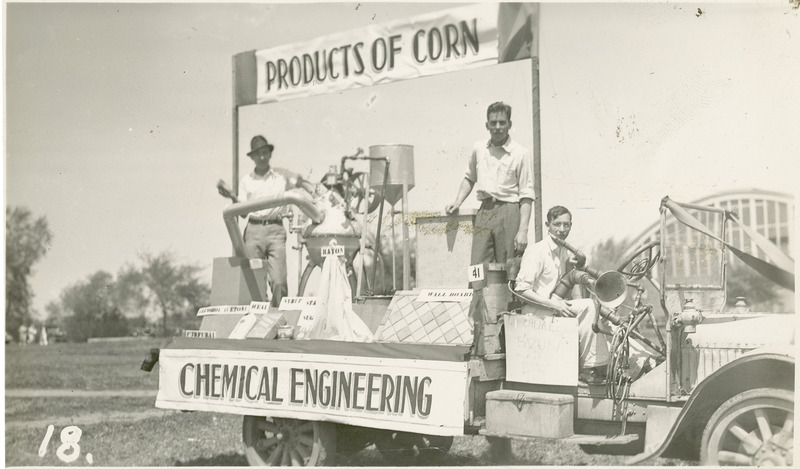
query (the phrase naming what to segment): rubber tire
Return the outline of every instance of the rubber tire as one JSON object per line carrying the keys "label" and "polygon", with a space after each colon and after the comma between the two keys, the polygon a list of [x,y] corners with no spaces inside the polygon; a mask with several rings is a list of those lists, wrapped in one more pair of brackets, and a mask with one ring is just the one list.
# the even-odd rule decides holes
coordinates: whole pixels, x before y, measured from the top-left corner
{"label": "rubber tire", "polygon": [[[724,446],[730,437],[735,441],[740,441],[735,436],[727,434],[733,421],[750,434],[762,440],[762,434],[751,415],[757,410],[764,409],[774,409],[769,417],[777,417],[769,421],[773,436],[780,430],[786,419],[792,417],[794,408],[794,396],[791,391],[769,388],[759,388],[746,391],[736,395],[721,405],[709,419],[702,436],[700,458],[702,466],[715,466],[726,465],[718,461],[718,452],[723,449],[741,454],[745,457],[752,458],[741,445],[735,450],[730,446]],[[731,465],[744,465],[739,462],[730,462]],[[753,462],[745,465],[752,465],[757,463]]]}
{"label": "rubber tire", "polygon": [[[336,448],[336,425],[332,423],[291,419],[283,419],[258,416],[243,416],[243,439],[246,459],[251,466],[285,465],[292,465],[291,459],[287,461],[283,455],[286,448],[291,444],[291,449],[296,449],[301,446],[308,453],[308,457],[302,461],[304,466],[322,466],[335,464]],[[278,443],[272,446],[270,451],[257,448],[258,442],[272,437],[267,435],[258,425],[267,421],[270,426],[291,427],[305,427],[301,434],[312,437],[310,448],[304,444]],[[273,456],[277,456],[278,461],[273,462],[269,459]],[[281,449],[279,454],[275,455],[277,447]]]}
{"label": "rubber tire", "polygon": [[425,465],[434,464],[441,460],[451,448],[453,441],[453,436],[444,436],[426,435],[411,433],[388,431],[376,438],[375,444],[382,457],[388,462],[395,466]]}

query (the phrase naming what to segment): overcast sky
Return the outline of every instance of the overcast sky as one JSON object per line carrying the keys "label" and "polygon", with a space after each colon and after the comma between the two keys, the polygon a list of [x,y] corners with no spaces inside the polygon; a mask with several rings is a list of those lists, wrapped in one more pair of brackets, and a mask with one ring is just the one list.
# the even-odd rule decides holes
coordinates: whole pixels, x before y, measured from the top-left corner
{"label": "overcast sky", "polygon": [[[231,57],[238,52],[271,47],[446,8],[460,4],[111,4],[5,3],[5,189],[6,205],[23,205],[47,219],[54,236],[53,246],[31,279],[39,312],[68,286],[101,269],[113,273],[143,252],[174,251],[180,260],[208,266],[202,275],[210,281],[212,259],[232,252],[220,213],[227,203],[215,192],[216,179],[231,180]],[[800,110],[800,55],[800,21],[788,2],[740,4],[543,4],[541,14],[540,56],[543,206],[562,204],[574,209],[576,223],[571,240],[588,251],[596,241],[612,236],[633,237],[657,219],[659,200],[666,195],[685,202],[727,189],[758,188],[793,193],[797,184]],[[252,134],[261,133],[277,144],[273,164],[318,178],[344,155],[376,144],[405,143],[415,146],[415,186],[408,196],[412,210],[441,210],[455,195],[472,141],[488,137],[483,123],[487,104],[502,99],[514,106],[512,136],[531,148],[530,66],[527,61],[271,105],[249,106],[240,112],[240,147],[245,150]],[[251,170],[251,162],[243,156],[242,170]],[[477,207],[473,194],[463,207]]]}

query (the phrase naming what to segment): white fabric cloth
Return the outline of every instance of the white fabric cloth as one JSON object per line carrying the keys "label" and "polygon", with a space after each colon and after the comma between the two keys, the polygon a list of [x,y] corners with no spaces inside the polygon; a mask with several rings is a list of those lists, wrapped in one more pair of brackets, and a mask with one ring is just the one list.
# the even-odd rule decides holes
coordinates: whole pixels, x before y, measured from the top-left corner
{"label": "white fabric cloth", "polygon": [[306,337],[310,339],[323,339],[356,342],[373,342],[373,335],[369,327],[353,310],[352,305],[351,288],[347,276],[344,258],[337,256],[328,256],[323,263],[316,308],[313,323]]}
{"label": "white fabric cloth", "polygon": [[521,145],[514,141],[509,137],[503,146],[493,146],[490,140],[483,140],[476,142],[473,146],[465,178],[474,183],[478,200],[493,198],[506,202],[519,202],[521,198],[534,199],[532,159],[528,151]]}

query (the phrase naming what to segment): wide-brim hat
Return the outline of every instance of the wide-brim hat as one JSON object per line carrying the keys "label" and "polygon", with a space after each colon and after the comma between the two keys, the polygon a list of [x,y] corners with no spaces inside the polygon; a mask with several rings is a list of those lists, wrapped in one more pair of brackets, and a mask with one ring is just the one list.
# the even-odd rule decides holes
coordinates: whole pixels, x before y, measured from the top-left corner
{"label": "wide-brim hat", "polygon": [[258,153],[263,150],[268,149],[270,152],[274,150],[274,145],[268,143],[267,139],[261,135],[257,135],[251,139],[250,145],[251,147],[251,151],[247,153],[248,157]]}

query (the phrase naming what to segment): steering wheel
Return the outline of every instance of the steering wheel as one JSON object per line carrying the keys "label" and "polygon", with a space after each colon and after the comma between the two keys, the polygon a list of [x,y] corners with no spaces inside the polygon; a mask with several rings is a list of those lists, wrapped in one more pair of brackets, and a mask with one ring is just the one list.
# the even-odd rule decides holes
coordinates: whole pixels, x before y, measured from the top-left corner
{"label": "steering wheel", "polygon": [[616,270],[626,276],[632,281],[637,281],[646,276],[649,276],[649,272],[653,269],[660,257],[660,241],[654,241],[645,245],[638,249],[622,262]]}

